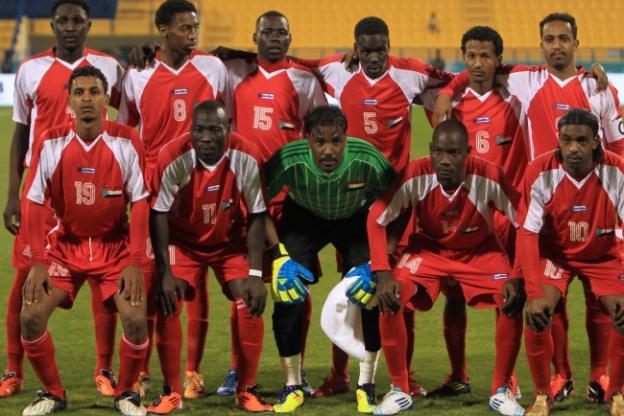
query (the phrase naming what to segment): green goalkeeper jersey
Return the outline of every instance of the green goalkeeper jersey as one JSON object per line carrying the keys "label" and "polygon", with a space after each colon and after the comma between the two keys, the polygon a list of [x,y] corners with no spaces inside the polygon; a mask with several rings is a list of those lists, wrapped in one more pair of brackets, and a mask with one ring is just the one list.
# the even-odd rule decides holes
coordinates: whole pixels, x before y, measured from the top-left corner
{"label": "green goalkeeper jersey", "polygon": [[332,172],[328,174],[315,164],[307,140],[299,140],[289,143],[282,148],[266,163],[264,171],[269,197],[273,198],[285,185],[289,196],[294,202],[323,219],[334,220],[346,218],[368,205],[382,193],[395,178],[396,173],[389,163],[377,149],[369,143],[359,139],[347,137],[343,162]]}

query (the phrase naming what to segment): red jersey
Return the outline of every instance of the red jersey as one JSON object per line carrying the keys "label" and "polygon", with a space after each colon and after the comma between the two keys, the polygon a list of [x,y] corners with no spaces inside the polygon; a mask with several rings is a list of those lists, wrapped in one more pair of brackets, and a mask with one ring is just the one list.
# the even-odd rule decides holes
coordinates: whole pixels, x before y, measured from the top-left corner
{"label": "red jersey", "polygon": [[392,56],[388,58],[387,71],[377,79],[369,79],[361,68],[355,73],[348,72],[341,61],[342,55],[320,60],[318,69],[324,81],[326,92],[339,101],[340,105],[348,120],[347,135],[367,140],[379,150],[398,172],[406,167],[410,159],[411,139],[411,105],[423,93],[429,89],[443,86],[452,79],[452,75],[436,69],[416,59],[401,58]]}
{"label": "red jersey", "polygon": [[30,126],[29,149],[25,159],[25,166],[29,167],[31,156],[31,150],[34,140],[39,138],[44,131],[50,128],[70,121],[74,116],[68,105],[68,82],[72,73],[76,68],[86,66],[93,66],[101,70],[107,79],[108,88],[107,93],[110,98],[110,104],[115,107],[119,107],[123,69],[114,58],[101,52],[89,49],[84,49],[84,55],[79,59],[71,64],[55,57],[55,49],[52,48],[29,58],[20,65],[15,78],[13,117],[14,122]]}
{"label": "red jersey", "polygon": [[451,194],[445,192],[437,179],[432,163],[431,158],[427,156],[415,160],[410,163],[399,180],[378,200],[371,206],[367,223],[372,270],[390,270],[386,248],[386,226],[396,219],[405,209],[412,209],[419,223],[418,236],[429,240],[442,249],[461,250],[476,248],[493,238],[493,227],[492,218],[493,210],[497,210],[505,214],[515,226],[516,216],[515,206],[518,198],[516,191],[507,181],[500,167],[484,160],[470,156],[466,160],[464,182]]}
{"label": "red jersey", "polygon": [[522,230],[518,251],[523,253],[521,259],[527,285],[531,282],[539,282],[539,273],[537,266],[540,257],[579,261],[598,261],[605,258],[619,258],[618,240],[615,231],[620,219],[624,219],[624,160],[609,151],[605,151],[602,159],[586,177],[578,181],[565,171],[557,156],[557,152],[553,151],[539,157],[529,165],[524,180],[524,186],[519,211],[519,220]]}
{"label": "red jersey", "polygon": [[468,130],[469,143],[472,147],[472,154],[489,161],[502,168],[506,177],[516,189],[520,189],[520,184],[528,162],[521,125],[521,105],[517,98],[502,89],[494,89],[482,95],[468,87],[464,93],[453,101],[453,108],[452,117],[462,122]]}
{"label": "red jersey", "polygon": [[214,165],[207,165],[198,159],[192,146],[190,133],[168,144],[161,150],[152,180],[154,193],[152,208],[156,211],[169,213],[170,235],[170,242],[186,249],[192,249],[204,252],[230,244],[243,236],[246,225],[241,203],[245,205],[245,211],[254,214],[266,211],[260,176],[260,156],[256,147],[234,132],[229,134],[224,156]]}
{"label": "red jersey", "polygon": [[36,143],[33,155],[32,167],[26,183],[28,200],[40,205],[48,198],[59,222],[59,227],[52,231],[79,238],[101,237],[108,235],[116,235],[127,232],[127,219],[126,210],[128,202],[135,202],[148,197],[143,176],[143,150],[136,131],[129,127],[105,120],[103,132],[91,142],[84,142],[75,131],[73,122],[47,130]]}
{"label": "red jersey", "polygon": [[[531,160],[558,147],[558,135],[557,122],[569,109],[582,108],[591,111],[598,119],[600,124],[599,135],[605,148],[624,156],[624,128],[622,124],[621,110],[617,90],[611,84],[605,91],[597,92],[596,80],[580,73],[563,81],[550,74],[546,66],[529,67],[521,65],[505,67],[496,78],[497,82],[520,100],[525,118],[525,137],[529,158]],[[448,87],[467,86],[468,76],[465,72]]]}
{"label": "red jersey", "polygon": [[157,52],[154,66],[143,70],[129,69],[123,83],[123,91],[118,121],[134,127],[140,122],[140,137],[144,144],[148,176],[156,162],[160,148],[170,141],[190,131],[193,110],[194,106],[206,100],[215,99],[224,100],[227,93],[227,71],[220,59],[195,49],[188,60],[177,70],[170,67],[160,60],[160,54]]}
{"label": "red jersey", "polygon": [[288,59],[275,63],[258,59],[251,63],[244,60],[233,60],[224,62],[229,72],[230,85],[233,92],[234,120],[233,128],[245,138],[255,143],[259,149],[264,162],[284,145],[292,141],[303,137],[303,120],[314,107],[328,103],[320,83],[311,70]]}

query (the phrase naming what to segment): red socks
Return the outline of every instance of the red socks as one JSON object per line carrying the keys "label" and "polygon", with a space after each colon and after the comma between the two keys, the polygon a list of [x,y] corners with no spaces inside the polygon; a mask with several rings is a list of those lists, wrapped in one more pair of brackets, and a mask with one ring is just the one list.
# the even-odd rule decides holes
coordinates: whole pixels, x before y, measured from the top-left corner
{"label": "red socks", "polygon": [[393,386],[400,387],[403,392],[409,393],[409,375],[406,362],[407,340],[407,334],[403,312],[404,311],[400,310],[392,316],[389,312],[380,313],[380,330],[382,347],[390,376]]}
{"label": "red socks", "polygon": [[607,374],[607,367],[609,359],[609,339],[611,332],[611,318],[604,308],[601,302],[591,293],[586,293],[586,328],[589,342],[590,360],[590,380],[596,380],[601,376]]}
{"label": "red socks", "polygon": [[451,314],[444,313],[443,318],[445,342],[451,366],[451,380],[458,380],[467,381],[468,377],[466,366],[465,347],[465,341],[467,322],[467,314],[465,313]]}
{"label": "red socks", "polygon": [[565,300],[563,298],[553,313],[551,326],[552,328],[552,342],[554,346],[554,354],[552,358],[552,362],[555,368],[555,372],[567,378],[571,378],[572,374],[570,364],[570,359],[568,333],[569,320],[568,319]]}
{"label": "red socks", "polygon": [[133,385],[136,381],[139,373],[144,362],[146,353],[150,342],[147,336],[142,340],[131,342],[122,334],[119,348],[120,364],[118,379],[118,383],[115,389],[115,395],[118,396],[127,391],[131,391]]}
{"label": "red socks", "polygon": [[183,337],[181,322],[178,309],[178,311],[175,315],[166,317],[159,313],[156,323],[156,334],[158,355],[165,386],[170,386],[173,392],[181,394],[182,390],[181,377],[180,373],[181,369],[181,352]]}
{"label": "red socks", "polygon": [[236,307],[237,319],[237,329],[239,336],[240,343],[239,350],[239,364],[238,368],[239,372],[238,387],[238,392],[242,391],[248,386],[255,386],[255,382],[256,374],[262,350],[264,329],[264,322],[262,317],[255,318],[250,314],[250,310],[243,300],[239,298],[234,303]]}
{"label": "red socks", "polygon": [[415,326],[415,311],[405,308],[403,311],[406,330],[407,332],[407,338],[406,361],[408,371],[410,370],[414,352]]}
{"label": "red socks", "polygon": [[524,331],[525,337],[525,344],[528,361],[535,387],[535,393],[548,393],[550,396],[550,379],[551,375],[550,364],[553,353],[553,340],[550,327],[541,332],[535,332],[527,326]]}
{"label": "red socks", "polygon": [[58,397],[64,397],[64,393],[57,367],[55,359],[55,348],[50,334],[47,329],[42,335],[35,339],[31,340],[21,339],[24,350],[37,376],[43,385],[45,390]]}
{"label": "red socks", "polygon": [[237,311],[236,302],[230,302],[230,323],[231,345],[231,362],[230,369],[239,369],[240,356],[241,352],[239,351],[240,341],[238,334],[238,318]]}
{"label": "red socks", "polygon": [[613,394],[620,393],[624,385],[624,335],[618,333],[613,329],[611,329],[609,344],[610,372],[609,376],[610,380],[608,389],[605,396],[605,400],[609,400]]}
{"label": "red socks", "polygon": [[91,289],[91,305],[94,321],[96,352],[97,359],[96,361],[95,374],[97,375],[101,369],[111,369],[113,356],[115,347],[115,337],[117,322],[117,314],[104,303],[99,290],[92,280],[88,279],[89,285]]}
{"label": "red socks", "polygon": [[205,287],[197,287],[196,292],[195,299],[189,302],[185,302],[186,306],[187,320],[187,346],[186,363],[185,370],[189,371],[200,372],[200,365],[203,355],[206,338],[208,330],[208,311],[209,305],[207,293]]}
{"label": "red socks", "polygon": [[492,394],[495,394],[498,388],[506,385],[513,371],[520,347],[522,334],[523,322],[523,315],[520,313],[510,317],[497,311],[495,340],[496,350],[494,373],[492,384]]}
{"label": "red socks", "polygon": [[7,362],[7,371],[11,372],[15,372],[18,378],[23,379],[23,363],[24,351],[21,340],[20,315],[22,304],[22,287],[28,275],[28,271],[15,270],[15,275],[8,300],[6,319],[6,340]]}

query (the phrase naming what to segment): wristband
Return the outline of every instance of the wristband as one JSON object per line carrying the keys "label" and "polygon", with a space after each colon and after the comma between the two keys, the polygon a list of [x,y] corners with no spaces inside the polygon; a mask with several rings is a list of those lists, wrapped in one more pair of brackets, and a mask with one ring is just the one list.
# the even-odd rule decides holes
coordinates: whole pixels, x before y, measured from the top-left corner
{"label": "wristband", "polygon": [[256,269],[250,269],[249,272],[249,276],[257,277],[262,278],[263,275],[262,270]]}

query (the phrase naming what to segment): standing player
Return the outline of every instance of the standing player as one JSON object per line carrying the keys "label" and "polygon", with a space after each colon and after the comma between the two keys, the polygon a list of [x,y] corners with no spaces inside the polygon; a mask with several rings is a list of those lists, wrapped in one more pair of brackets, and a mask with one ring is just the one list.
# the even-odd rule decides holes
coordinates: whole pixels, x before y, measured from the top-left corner
{"label": "standing player", "polygon": [[[250,412],[270,412],[273,407],[263,402],[255,388],[255,376],[261,354],[264,328],[262,314],[266,299],[266,291],[262,278],[262,256],[265,238],[264,227],[266,208],[263,197],[259,167],[260,162],[256,147],[235,133],[230,133],[228,116],[224,106],[217,101],[206,101],[194,108],[190,133],[168,144],[161,150],[153,177],[153,196],[150,226],[159,279],[159,302],[161,313],[167,316],[167,342],[159,343],[159,354],[168,357],[165,385],[172,386],[173,391],[181,392],[180,369],[182,334],[177,296],[196,287],[199,280],[205,280],[208,266],[214,269],[225,295],[236,304],[240,380],[236,398],[237,405]],[[150,413],[163,414],[156,404],[147,409]],[[240,209],[244,204],[246,216]]]}
{"label": "standing player", "polygon": [[[196,49],[198,37],[199,19],[195,6],[187,0],[168,0],[161,4],[155,15],[155,24],[159,31],[162,43],[153,67],[142,70],[130,69],[124,81],[122,98],[118,120],[133,127],[141,123],[140,135],[146,150],[146,177],[149,183],[161,146],[190,130],[193,107],[198,103],[211,99],[223,100],[227,90],[227,73],[223,64],[216,58]],[[199,372],[200,363],[203,352],[208,323],[207,318],[207,296],[205,287],[196,287],[196,296],[192,302],[187,302],[187,340],[187,374],[185,397],[190,399],[201,397],[203,393],[203,380]],[[152,332],[154,324],[156,287],[152,284],[155,280],[155,266],[152,254],[146,260],[144,271],[146,280],[148,303],[148,326]],[[140,379],[143,392],[149,384],[149,359],[147,359]],[[159,356],[163,372],[168,357]],[[172,396],[172,409],[181,398]],[[166,321],[159,325],[159,331],[166,327]],[[160,331],[158,340],[165,340]],[[163,397],[162,406],[168,401]],[[181,392],[171,392],[175,395]]]}
{"label": "standing player", "polygon": [[[360,140],[346,137],[347,121],[341,110],[334,106],[318,106],[308,117],[305,124],[306,139],[290,143],[278,151],[266,164],[265,173],[269,197],[278,194],[284,186],[289,188],[276,235],[272,222],[268,222],[267,239],[271,245],[270,252],[273,259],[273,288],[276,301],[273,316],[273,329],[287,383],[273,411],[281,413],[291,412],[303,404],[303,393],[301,389],[301,341],[305,317],[304,299],[307,295],[307,291],[296,275],[291,279],[276,275],[291,254],[293,260],[306,267],[306,279],[314,283],[318,278],[317,253],[327,244],[332,243],[341,255],[346,270],[367,263],[369,258],[365,227],[368,204],[387,187],[395,176],[394,170],[378,151],[370,144]],[[358,410],[371,413],[375,398],[373,376],[380,344],[378,329],[378,308],[361,311],[367,359],[360,364],[359,388],[357,394]]]}
{"label": "standing player", "polygon": [[[5,226],[15,236],[12,262],[16,271],[8,302],[6,320],[8,365],[0,384],[0,397],[9,396],[21,390],[23,383],[23,351],[20,340],[19,314],[22,304],[22,288],[30,267],[31,249],[24,232],[20,232],[20,216],[25,198],[20,199],[20,188],[24,171],[30,164],[32,145],[46,129],[70,121],[74,116],[67,104],[67,80],[75,68],[92,65],[100,69],[107,79],[110,104],[118,108],[123,70],[114,58],[97,51],[85,48],[85,42],[91,25],[89,5],[83,0],[56,0],[51,9],[51,28],[56,40],[56,46],[26,60],[19,68],[15,81],[13,119],[16,123],[11,145],[7,204],[4,213]],[[102,300],[93,281],[89,278],[88,283],[92,288],[91,305],[95,323],[96,350],[95,383],[102,395],[111,397],[114,393],[115,381],[111,368],[115,341],[116,315]],[[49,209],[46,218],[46,228],[50,229],[57,223]]]}
{"label": "standing player", "polygon": [[[46,415],[65,408],[67,403],[56,365],[54,344],[47,328],[48,319],[56,307],[71,307],[81,286],[87,278],[93,279],[103,301],[113,305],[120,315],[124,332],[120,342],[120,363],[119,382],[115,389],[115,408],[125,415],[139,416],[147,414],[139,396],[132,388],[144,359],[148,344],[145,303],[142,288],[141,256],[145,249],[143,236],[147,227],[148,197],[143,176],[143,154],[142,147],[135,130],[103,119],[108,101],[106,77],[97,68],[89,66],[75,69],[69,79],[69,104],[77,119],[45,131],[38,140],[33,151],[32,167],[27,179],[27,197],[24,226],[31,247],[32,265],[23,289],[24,304],[20,317],[24,351],[45,389],[23,412],[24,416]],[[44,250],[46,235],[46,197],[58,220],[58,225],[48,236],[48,248]],[[130,225],[126,212],[130,203]]]}
{"label": "standing player", "polygon": [[[579,71],[575,65],[575,52],[578,47],[577,28],[574,17],[564,13],[556,13],[546,16],[540,23],[541,48],[547,65],[536,67],[517,66],[507,67],[496,80],[522,103],[525,137],[529,161],[557,147],[557,121],[568,110],[574,108],[585,108],[597,116],[600,123],[599,135],[605,148],[624,156],[624,130],[622,126],[620,105],[615,88],[610,85],[603,91],[597,91],[597,82]],[[606,376],[608,353],[607,348],[610,329],[610,318],[600,303],[592,296],[588,283],[584,281],[587,309],[586,326],[590,342],[591,381],[586,392],[590,401],[600,402],[608,383]],[[556,370],[552,383],[555,400],[564,400],[574,388],[569,360],[567,333],[568,323],[564,300],[557,308],[552,320],[555,351],[553,361]],[[467,84],[467,76],[465,72],[449,85],[449,92],[464,88]],[[447,96],[442,94],[435,107],[449,108]],[[435,111],[438,118],[446,112],[439,109]]]}
{"label": "standing player", "polygon": [[518,249],[527,290],[525,342],[529,364],[535,385],[535,401],[525,414],[532,416],[548,416],[553,397],[550,388],[550,362],[553,352],[553,341],[550,323],[555,307],[566,294],[569,283],[574,275],[583,276],[589,285],[591,295],[603,304],[612,321],[608,351],[609,384],[603,399],[610,402],[610,414],[614,416],[624,415],[624,401],[621,390],[624,383],[624,264],[615,229],[624,217],[624,163],[620,157],[608,151],[603,151],[600,143],[598,118],[586,109],[574,109],[565,114],[556,124],[559,130],[559,148],[539,157],[529,165],[525,178],[520,213],[521,228],[519,232]]}
{"label": "standing player", "polygon": [[[500,167],[476,157],[469,156],[468,133],[463,124],[456,120],[447,120],[436,126],[430,146],[430,157],[424,157],[411,162],[401,177],[384,196],[372,205],[368,218],[367,228],[371,251],[371,269],[378,275],[377,297],[383,310],[380,320],[381,340],[393,387],[375,409],[375,414],[387,415],[411,408],[412,400],[407,393],[409,388],[406,358],[407,334],[401,309],[409,304],[420,310],[429,310],[437,298],[444,280],[454,278],[459,284],[469,305],[477,307],[503,307],[503,296],[508,304],[513,301],[507,294],[512,283],[507,280],[510,269],[508,259],[494,235],[492,214],[494,210],[504,214],[515,225],[517,193],[507,182]],[[497,319],[496,340],[496,362],[492,386],[494,390],[505,385],[512,372],[518,351],[515,338],[506,332],[512,319],[502,312]],[[411,210],[419,221],[419,230],[412,237],[394,269],[389,263],[387,255],[395,250],[386,243],[386,227],[401,216],[411,215]],[[505,409],[498,409],[501,413],[514,416],[523,414],[523,408],[510,396]]]}
{"label": "standing player", "polygon": [[[452,104],[453,108],[451,116],[464,124],[468,132],[468,141],[476,156],[489,161],[502,168],[506,177],[516,189],[520,190],[520,183],[527,163],[527,159],[520,117],[521,107],[519,100],[505,89],[494,85],[495,72],[501,63],[503,50],[503,40],[497,32],[489,27],[478,26],[470,29],[462,37],[461,47],[470,82],[466,89],[455,95]],[[451,373],[440,387],[428,393],[428,397],[443,396],[452,396],[470,393],[470,385],[465,363],[465,339],[467,318],[463,296],[457,285],[442,287],[446,298],[444,318],[444,335],[452,369]],[[506,217],[495,212],[495,230],[513,264],[515,257],[515,229]],[[517,334],[517,344],[514,348],[519,348],[522,328],[522,315],[517,312],[515,320],[507,320],[513,326],[504,331],[509,334]],[[519,390],[513,376],[509,388],[519,397]],[[497,407],[498,401],[491,401],[492,406]],[[498,398],[503,400],[508,396],[504,395]],[[519,284],[523,281],[513,280]]]}

